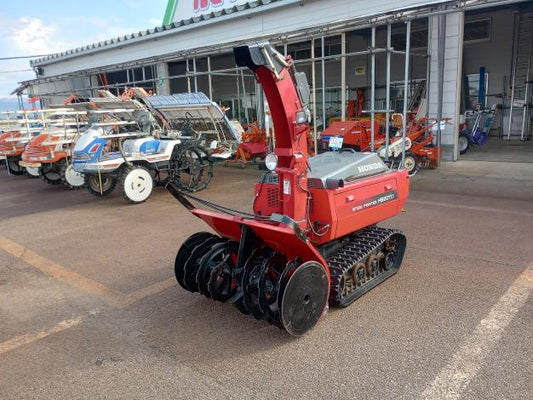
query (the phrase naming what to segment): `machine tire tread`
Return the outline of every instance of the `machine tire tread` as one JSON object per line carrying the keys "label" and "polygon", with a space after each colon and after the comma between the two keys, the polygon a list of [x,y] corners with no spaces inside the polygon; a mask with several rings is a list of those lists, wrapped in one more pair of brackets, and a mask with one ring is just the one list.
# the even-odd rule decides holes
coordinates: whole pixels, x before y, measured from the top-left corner
{"label": "machine tire tread", "polygon": [[[110,175],[105,175],[106,178],[111,179],[111,182],[109,187],[101,192],[93,188],[90,183],[90,180],[98,177],[98,175],[97,174],[93,175],[88,175],[86,174],[84,178],[84,185],[89,193],[94,196],[99,197],[104,197],[110,195],[114,190],[117,184],[117,180],[114,176]],[[104,177],[104,175],[101,176]]]}

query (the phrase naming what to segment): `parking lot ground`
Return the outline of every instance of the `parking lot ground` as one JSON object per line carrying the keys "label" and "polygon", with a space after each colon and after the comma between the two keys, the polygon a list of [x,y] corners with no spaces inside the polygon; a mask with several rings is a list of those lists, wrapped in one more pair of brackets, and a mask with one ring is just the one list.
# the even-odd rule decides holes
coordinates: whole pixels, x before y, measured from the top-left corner
{"label": "parking lot ground", "polygon": [[[146,204],[128,205],[117,192],[106,198],[95,198],[83,191],[70,191],[29,178],[8,176],[5,171],[0,171],[0,399],[102,398],[133,399],[263,398],[402,399],[430,398],[499,399],[531,399],[533,392],[533,178],[533,164],[462,162],[446,164],[438,171],[421,170],[412,180],[410,197],[404,212],[382,225],[404,230],[409,242],[401,271],[345,309],[331,309],[310,334],[296,339],[267,323],[242,315],[230,305],[217,303],[180,289],[173,279],[173,260],[181,242],[192,233],[208,228],[184,209],[164,188],[157,188]],[[235,208],[249,210],[259,171],[218,167],[212,184],[197,196]]]}

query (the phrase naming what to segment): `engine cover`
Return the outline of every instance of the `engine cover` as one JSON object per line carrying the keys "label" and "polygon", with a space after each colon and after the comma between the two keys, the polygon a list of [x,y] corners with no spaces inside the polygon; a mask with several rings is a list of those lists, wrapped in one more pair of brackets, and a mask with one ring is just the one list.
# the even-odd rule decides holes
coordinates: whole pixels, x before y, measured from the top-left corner
{"label": "engine cover", "polygon": [[387,166],[377,154],[368,152],[361,153],[357,152],[333,152],[331,151],[320,154],[309,159],[310,171],[308,175],[308,184],[309,188],[315,188],[319,189],[343,187],[345,183],[387,172],[390,170]]}

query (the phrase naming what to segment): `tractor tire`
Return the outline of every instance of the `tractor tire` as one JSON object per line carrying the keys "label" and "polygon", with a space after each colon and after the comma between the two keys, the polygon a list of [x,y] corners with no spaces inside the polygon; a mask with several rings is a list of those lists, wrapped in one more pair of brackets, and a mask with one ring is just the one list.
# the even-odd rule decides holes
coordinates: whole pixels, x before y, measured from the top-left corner
{"label": "tractor tire", "polygon": [[404,167],[408,172],[409,176],[414,176],[418,170],[419,168],[419,164],[417,161],[415,156],[411,153],[406,153],[403,165]]}
{"label": "tractor tire", "polygon": [[133,204],[141,203],[147,200],[151,195],[154,185],[154,181],[148,169],[137,164],[136,166],[124,168],[119,178],[120,190],[125,200]]}
{"label": "tractor tire", "polygon": [[73,168],[71,164],[64,163],[60,169],[61,181],[68,189],[73,190],[77,190],[82,188],[85,184],[84,174],[76,172]]}
{"label": "tractor tire", "polygon": [[102,197],[110,195],[116,187],[117,181],[113,175],[109,174],[101,174],[101,181],[102,183],[100,188],[100,179],[98,174],[93,175],[84,175],[84,184],[90,194],[98,197]]}
{"label": "tractor tire", "polygon": [[40,169],[40,176],[43,181],[48,184],[52,185],[56,185],[62,182],[61,177],[60,171],[57,169],[55,165],[51,164],[43,164],[41,168]]}
{"label": "tractor tire", "polygon": [[469,149],[472,143],[471,142],[470,136],[465,132],[461,132],[459,135],[458,142],[459,153],[462,155],[466,153]]}
{"label": "tractor tire", "polygon": [[6,161],[5,159],[7,169],[10,174],[12,175],[19,176],[24,174],[24,168],[19,165],[20,158],[18,157],[6,157]]}
{"label": "tractor tire", "polygon": [[38,167],[25,167],[25,172],[28,177],[33,178],[39,178],[40,176],[40,168]]}

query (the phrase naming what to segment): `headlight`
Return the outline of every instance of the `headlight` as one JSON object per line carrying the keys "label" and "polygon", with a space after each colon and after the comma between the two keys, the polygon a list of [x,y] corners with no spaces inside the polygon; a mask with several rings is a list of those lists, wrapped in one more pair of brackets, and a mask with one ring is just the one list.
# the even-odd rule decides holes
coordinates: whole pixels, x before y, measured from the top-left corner
{"label": "headlight", "polygon": [[308,123],[309,119],[308,117],[308,113],[306,109],[302,109],[298,111],[297,110],[295,117],[297,125],[298,124],[303,124]]}
{"label": "headlight", "polygon": [[265,160],[265,164],[268,170],[273,171],[274,171],[277,166],[278,161],[278,157],[273,153],[269,153],[266,157]]}

